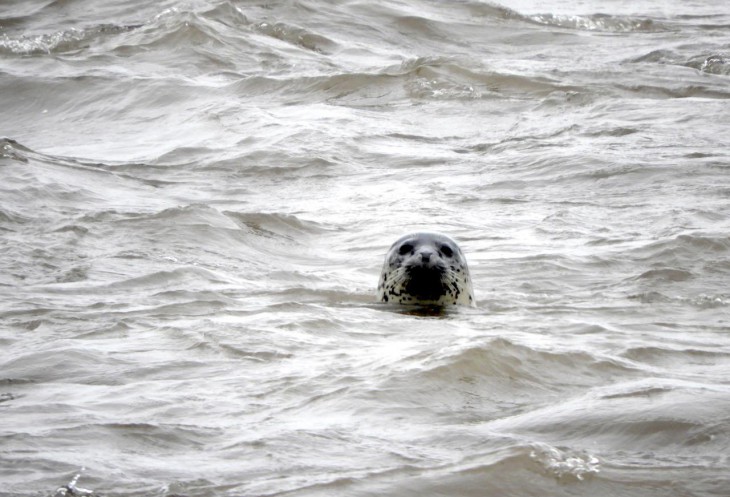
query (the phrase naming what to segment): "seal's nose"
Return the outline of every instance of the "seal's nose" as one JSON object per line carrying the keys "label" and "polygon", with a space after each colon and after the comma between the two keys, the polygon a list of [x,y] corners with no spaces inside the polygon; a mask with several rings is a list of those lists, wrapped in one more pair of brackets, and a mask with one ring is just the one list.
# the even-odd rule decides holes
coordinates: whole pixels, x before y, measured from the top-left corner
{"label": "seal's nose", "polygon": [[425,264],[429,263],[434,253],[430,250],[424,249],[419,252],[419,253],[421,257],[421,262]]}

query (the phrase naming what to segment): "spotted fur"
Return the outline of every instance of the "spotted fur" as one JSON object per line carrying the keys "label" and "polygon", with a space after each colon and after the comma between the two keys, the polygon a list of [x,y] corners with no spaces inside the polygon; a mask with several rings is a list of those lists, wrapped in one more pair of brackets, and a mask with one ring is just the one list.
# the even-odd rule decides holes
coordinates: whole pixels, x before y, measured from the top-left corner
{"label": "spotted fur", "polygon": [[439,306],[454,305],[476,306],[466,260],[457,243],[450,237],[437,233],[414,233],[402,237],[393,244],[386,255],[378,286],[378,299],[383,302],[390,303]]}

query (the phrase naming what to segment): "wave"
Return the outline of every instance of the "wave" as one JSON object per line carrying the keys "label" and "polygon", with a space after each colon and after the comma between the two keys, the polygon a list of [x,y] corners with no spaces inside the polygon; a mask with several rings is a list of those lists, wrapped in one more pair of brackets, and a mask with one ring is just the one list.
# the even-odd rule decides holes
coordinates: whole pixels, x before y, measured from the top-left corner
{"label": "wave", "polygon": [[332,53],[340,46],[335,42],[329,38],[300,27],[281,22],[260,22],[253,25],[252,27],[255,32],[283,41],[289,44],[319,53]]}
{"label": "wave", "polygon": [[[165,9],[140,22],[120,23],[122,24],[104,23],[78,27],[72,27],[52,32],[11,36],[5,33],[0,38],[0,53],[12,55],[45,55],[78,52],[97,46],[105,42],[110,42],[109,46],[104,47],[104,52],[116,50],[123,54],[129,55],[130,49],[137,51],[146,46],[167,42],[172,46],[179,43],[188,44],[198,42],[202,44],[218,41],[226,35],[225,27],[247,22],[241,11],[230,3],[225,3],[199,13],[193,10],[186,10],[175,7]],[[52,2],[30,14],[2,20],[6,24],[21,25],[29,21],[35,16],[42,16],[58,8],[58,2]],[[149,14],[148,9],[142,9],[141,15]],[[226,22],[214,22],[225,19]]]}
{"label": "wave", "polygon": [[[4,138],[0,140],[0,163],[6,162],[4,173],[7,181],[0,189],[3,193],[5,203],[3,210],[8,213],[10,219],[42,221],[45,225],[55,210],[66,208],[71,208],[85,203],[92,204],[100,201],[100,193],[113,175],[96,167],[69,158],[57,157],[37,152],[11,139]],[[58,230],[64,226],[54,226],[52,230]]]}
{"label": "wave", "polygon": [[235,93],[250,95],[254,94],[269,95],[276,94],[299,101],[321,100],[352,105],[379,105],[404,99],[427,100],[467,100],[512,97],[528,98],[532,96],[543,96],[555,91],[569,91],[575,88],[543,76],[530,77],[496,71],[477,67],[471,62],[449,57],[420,57],[373,72],[338,73],[329,75],[301,76],[286,78],[276,78],[268,76],[251,76],[231,85]]}
{"label": "wave", "polygon": [[575,450],[563,449],[542,443],[535,443],[530,453],[530,458],[539,464],[547,475],[552,476],[562,483],[566,483],[573,479],[580,481],[585,480],[591,476],[597,474],[600,470],[600,462],[597,457],[583,450]]}
{"label": "wave", "polygon": [[437,412],[448,412],[450,416],[459,416],[470,422],[486,422],[520,412],[530,403],[551,402],[556,396],[579,390],[601,378],[612,377],[635,377],[641,373],[630,361],[617,358],[596,356],[583,351],[552,351],[540,350],[498,337],[483,345],[448,347],[434,354],[412,356],[401,361],[408,365],[402,373],[384,378],[372,395],[380,400],[391,397],[403,402],[429,406]]}
{"label": "wave", "polygon": [[605,14],[581,15],[538,14],[534,15],[525,16],[526,20],[539,24],[562,28],[572,29],[584,31],[591,31],[625,33],[627,32],[650,33],[673,30],[670,26],[658,21],[651,19],[626,16],[614,16]]}
{"label": "wave", "polygon": [[131,278],[112,283],[104,286],[105,289],[114,290],[123,290],[132,289],[136,290],[149,289],[163,290],[167,291],[173,288],[199,288],[203,282],[207,285],[219,283],[228,283],[222,276],[210,270],[198,267],[183,267],[170,270],[159,271],[141,276]]}
{"label": "wave", "polygon": [[[454,355],[449,355],[438,361],[444,363],[424,370],[420,374],[433,379],[452,382],[469,376],[480,377],[501,377],[526,386],[539,384],[544,382],[558,386],[558,379],[579,381],[594,374],[605,374],[630,373],[633,368],[616,360],[592,356],[584,352],[559,352],[543,351],[515,343],[503,338],[491,340],[488,346],[468,348],[464,350],[460,350]],[[546,370],[555,375],[555,381],[551,382],[545,376]]]}
{"label": "wave", "polygon": [[[324,225],[304,220],[294,215],[277,213],[224,211],[206,205],[195,204],[190,206],[174,207],[151,213],[128,213],[113,222],[120,233],[132,232],[154,244],[156,239],[163,236],[167,253],[162,255],[141,254],[142,258],[156,260],[164,264],[163,255],[174,265],[196,265],[225,274],[225,281],[237,280],[239,274],[245,274],[249,284],[243,286],[257,286],[258,279],[269,272],[287,268],[292,269],[300,264],[315,263],[322,260],[322,256],[310,243],[315,235],[320,235],[329,229]],[[121,257],[129,252],[127,243],[120,245],[127,248],[116,256]]]}
{"label": "wave", "polygon": [[703,234],[684,234],[671,238],[652,242],[631,250],[629,254],[636,260],[675,265],[688,261],[707,260],[727,253],[730,249],[730,236]]}
{"label": "wave", "polygon": [[[621,257],[625,260],[631,260],[636,268],[636,273],[622,282],[636,288],[629,297],[643,303],[656,303],[679,304],[701,309],[719,308],[728,304],[724,281],[730,273],[730,265],[727,260],[727,255],[730,250],[730,238],[722,234],[707,234],[697,233],[679,235],[675,237],[647,243],[622,252]],[[679,296],[670,294],[679,291]]]}
{"label": "wave", "polygon": [[34,55],[47,55],[72,52],[83,50],[105,38],[114,36],[120,33],[125,33],[137,29],[141,25],[125,25],[102,24],[85,28],[70,28],[56,32],[33,35],[24,35],[13,37],[5,33],[0,36],[0,54],[25,56]]}
{"label": "wave", "polygon": [[647,63],[682,66],[692,68],[704,73],[718,75],[730,75],[730,57],[726,50],[713,50],[710,48],[707,52],[694,55],[687,55],[674,50],[661,49],[653,51],[639,57],[628,60],[631,63]]}
{"label": "wave", "polygon": [[[77,172],[105,176],[111,181],[115,179],[131,180],[140,184],[155,187],[177,184],[175,180],[163,180],[157,177],[159,172],[166,172],[167,168],[156,164],[120,161],[112,161],[100,162],[77,157],[65,156],[43,153],[30,148],[10,138],[2,137],[0,141],[0,159],[5,159],[31,165],[31,167],[46,167],[57,170],[76,170]],[[97,180],[95,182],[99,187],[104,183]]]}
{"label": "wave", "polygon": [[688,297],[680,296],[670,296],[657,291],[647,291],[630,295],[629,298],[645,304],[665,303],[686,305],[702,309],[710,309],[730,306],[730,294],[723,293],[721,294],[702,294],[695,296]]}
{"label": "wave", "polygon": [[[52,32],[14,36],[4,33],[0,36],[0,54],[24,56],[40,55],[77,54],[91,50],[91,54],[106,57],[113,55],[125,57],[145,52],[151,48],[176,51],[184,49],[215,62],[219,71],[225,68],[234,69],[237,65],[230,62],[234,59],[239,60],[249,58],[251,63],[258,65],[259,58],[248,54],[268,52],[271,57],[282,50],[276,45],[282,43],[316,53],[330,53],[337,50],[338,44],[328,37],[284,21],[260,21],[250,20],[239,7],[230,2],[223,2],[213,6],[205,6],[199,10],[174,7],[163,10],[156,15],[141,22],[118,24],[107,23],[80,27],[72,27]],[[282,53],[281,61],[286,60]]]}
{"label": "wave", "polygon": [[472,15],[499,20],[511,20],[572,30],[623,33],[631,32],[650,33],[677,30],[670,24],[645,17],[614,15],[600,13],[585,15],[578,15],[543,13],[537,14],[522,14],[515,10],[494,3],[465,1],[459,3],[465,5]]}
{"label": "wave", "polygon": [[173,53],[182,50],[203,55],[204,57],[213,59],[221,68],[233,66],[226,60],[233,55],[225,49],[235,47],[240,50],[247,47],[242,46],[241,29],[251,24],[241,10],[227,3],[222,6],[202,11],[186,10],[176,7],[166,9],[137,27],[135,31],[125,38],[117,40],[116,44],[109,49],[111,53],[126,57],[152,49],[169,50]]}
{"label": "wave", "polygon": [[[227,87],[235,94],[250,97],[279,97],[289,104],[321,102],[359,107],[377,106],[406,101],[446,101],[504,99],[517,99],[528,100],[552,95],[587,95],[607,92],[653,98],[679,98],[698,97],[724,99],[730,94],[722,85],[676,84],[676,80],[643,81],[639,84],[615,76],[607,82],[575,82],[553,78],[542,74],[524,75],[483,67],[479,62],[444,56],[440,57],[421,57],[375,71],[336,72],[331,74],[274,76],[268,75],[246,75]],[[616,136],[634,133],[633,129],[625,128],[615,132]],[[718,72],[721,66],[715,65],[713,71]]]}
{"label": "wave", "polygon": [[[366,478],[359,478],[352,481],[338,481],[324,482],[308,488],[315,491],[312,495],[327,495],[341,493],[345,483],[349,495],[360,496],[382,494],[385,488],[386,494],[413,497],[423,495],[543,495],[582,495],[585,490],[581,485],[597,476],[601,470],[601,460],[587,451],[555,446],[546,443],[505,440],[495,446],[491,439],[473,449],[469,457],[453,457],[445,464],[436,464],[432,462],[410,461],[402,463],[397,466],[368,474]],[[445,441],[437,440],[427,452],[430,456]],[[547,491],[557,485],[561,493]]]}
{"label": "wave", "polygon": [[305,236],[318,235],[330,230],[330,228],[324,224],[313,221],[304,220],[294,215],[288,214],[224,211],[223,214],[230,218],[239,226],[245,228],[258,236],[266,238],[285,238],[291,240],[297,239]]}
{"label": "wave", "polygon": [[[721,375],[725,366],[730,358],[730,353],[722,350],[719,346],[715,348],[711,345],[706,348],[689,347],[676,345],[672,346],[635,346],[627,348],[621,355],[630,360],[653,365],[651,366],[702,374],[715,373]],[[647,395],[642,389],[635,395]],[[634,395],[632,392],[625,395]]]}
{"label": "wave", "polygon": [[644,272],[637,276],[637,279],[646,279],[661,282],[678,282],[688,280],[694,278],[693,272],[682,269],[672,268],[660,268],[658,269],[652,269]]}
{"label": "wave", "polygon": [[678,462],[682,460],[682,449],[699,442],[720,447],[723,442],[707,435],[722,430],[724,415],[730,405],[726,387],[673,379],[669,380],[650,378],[629,381],[598,388],[586,394],[527,412],[489,422],[487,426],[499,433],[518,433],[524,436],[536,436],[548,443],[560,443],[578,447],[600,443],[604,451],[625,450],[640,453],[649,450],[668,458],[676,456]]}
{"label": "wave", "polygon": [[58,378],[59,371],[63,371],[63,377],[65,381],[84,384],[122,384],[122,380],[118,378],[113,374],[102,376],[97,375],[96,371],[111,369],[118,373],[130,367],[130,362],[113,356],[102,354],[84,347],[63,346],[65,347],[52,347],[47,350],[36,350],[18,354],[12,359],[3,364],[3,377],[14,382],[46,383]]}
{"label": "wave", "polygon": [[36,153],[29,148],[12,139],[3,136],[0,140],[0,158],[8,159],[26,163],[28,162],[28,155]]}
{"label": "wave", "polygon": [[[158,197],[157,188],[177,185],[173,182],[159,182],[154,176],[165,176],[170,167],[121,162],[102,163],[39,153],[11,139],[0,139],[0,163],[5,162],[6,186],[0,188],[4,201],[0,214],[0,230],[13,235],[3,239],[2,248],[14,257],[0,282],[4,286],[23,281],[24,285],[58,285],[82,293],[137,289],[146,292],[156,289],[192,287],[202,289],[234,284],[248,289],[271,271],[293,270],[301,264],[326,264],[326,259],[313,242],[315,237],[332,230],[330,226],[300,218],[294,214],[224,210],[202,204],[167,207],[175,200]],[[40,232],[30,244],[22,236],[29,228]],[[127,276],[106,286],[100,284],[121,274]]]}

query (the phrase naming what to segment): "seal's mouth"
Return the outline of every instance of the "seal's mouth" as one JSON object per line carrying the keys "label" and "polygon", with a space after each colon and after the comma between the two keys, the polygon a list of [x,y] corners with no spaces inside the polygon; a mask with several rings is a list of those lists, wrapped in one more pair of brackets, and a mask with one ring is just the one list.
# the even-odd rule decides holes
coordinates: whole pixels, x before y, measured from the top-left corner
{"label": "seal's mouth", "polygon": [[421,300],[437,300],[442,296],[446,294],[446,288],[442,279],[444,269],[437,266],[428,267],[420,266],[414,266],[407,269],[408,280],[405,286],[405,290],[411,295]]}

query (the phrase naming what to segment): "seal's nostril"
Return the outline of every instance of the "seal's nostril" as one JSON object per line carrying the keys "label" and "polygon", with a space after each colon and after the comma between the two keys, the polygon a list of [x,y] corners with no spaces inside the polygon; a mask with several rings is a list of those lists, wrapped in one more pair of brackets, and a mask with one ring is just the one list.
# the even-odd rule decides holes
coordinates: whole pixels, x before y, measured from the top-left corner
{"label": "seal's nostril", "polygon": [[430,253],[423,253],[421,254],[422,262],[429,262],[431,255]]}

